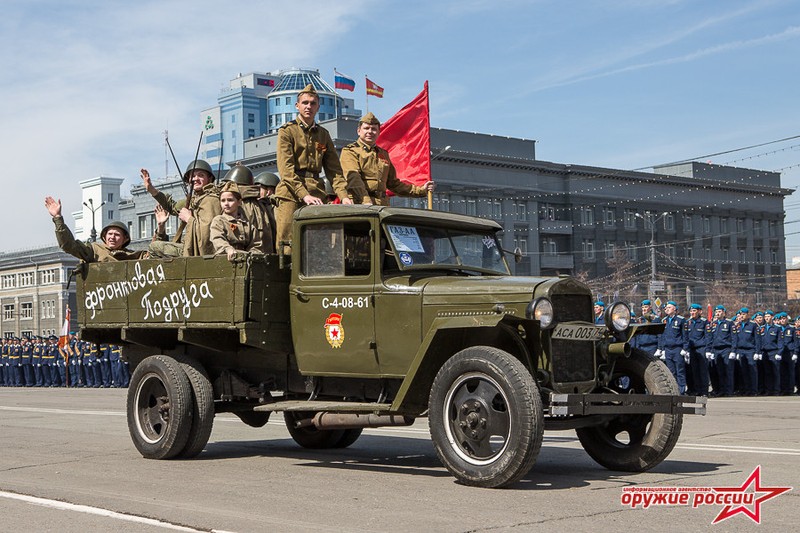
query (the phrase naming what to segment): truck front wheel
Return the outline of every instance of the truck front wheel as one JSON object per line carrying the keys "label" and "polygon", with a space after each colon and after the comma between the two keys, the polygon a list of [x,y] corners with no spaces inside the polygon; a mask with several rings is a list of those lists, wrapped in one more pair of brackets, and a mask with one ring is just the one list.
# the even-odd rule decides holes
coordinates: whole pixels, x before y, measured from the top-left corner
{"label": "truck front wheel", "polygon": [[186,445],[192,424],[193,405],[191,387],[186,373],[178,362],[167,356],[155,355],[146,358],[137,366],[131,378],[127,400],[127,418],[130,435],[135,446],[143,457],[151,459],[165,459],[174,457],[182,451]]}
{"label": "truck front wheel", "polygon": [[517,481],[531,469],[539,453],[543,436],[543,412],[539,390],[528,369],[517,359],[505,351],[486,346],[478,346],[462,350],[445,362],[435,377],[429,397],[429,427],[436,452],[445,467],[463,484],[490,488],[507,486]]}
{"label": "truck front wheel", "polygon": [[[678,440],[682,425],[682,414],[626,414],[620,415],[601,425],[577,429],[577,435],[584,449],[599,464],[611,470],[634,472],[642,472],[653,468],[669,455]],[[611,387],[620,394],[642,393],[672,395],[679,394],[677,383],[667,368],[662,362],[635,348],[630,357],[617,359]]]}

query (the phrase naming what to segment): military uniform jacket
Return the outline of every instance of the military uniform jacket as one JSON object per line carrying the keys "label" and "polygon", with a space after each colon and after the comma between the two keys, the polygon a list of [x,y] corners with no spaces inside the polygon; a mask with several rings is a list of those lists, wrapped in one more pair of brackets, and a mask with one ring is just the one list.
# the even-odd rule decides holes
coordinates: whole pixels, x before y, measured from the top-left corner
{"label": "military uniform jacket", "polygon": [[254,251],[265,253],[264,246],[259,230],[245,218],[244,213],[240,207],[236,217],[222,213],[214,218],[211,225],[211,238],[216,254],[227,254],[228,250],[247,251]]}
{"label": "military uniform jacket", "polygon": [[782,351],[783,347],[782,340],[782,327],[773,324],[771,325],[766,324],[760,328],[762,353],[766,354],[773,355]]}
{"label": "military uniform jacket", "polygon": [[334,191],[340,200],[348,198],[345,180],[343,176],[340,161],[332,140],[327,130],[315,123],[308,128],[298,117],[296,120],[285,124],[278,129],[277,166],[281,179],[276,188],[275,196],[280,199],[299,203],[309,194],[324,201],[327,197],[324,185],[319,176],[322,169],[330,181]]}
{"label": "military uniform jacket", "polygon": [[749,321],[745,321],[736,325],[734,329],[735,346],[737,352],[746,353],[761,353],[761,335],[759,335],[759,327],[755,322]]}
{"label": "military uniform jacket", "polygon": [[682,349],[688,351],[688,340],[687,331],[685,327],[686,319],[678,314],[671,317],[666,317],[661,321],[665,324],[665,328],[659,340],[659,348],[663,350],[665,349],[669,350]]}
{"label": "military uniform jacket", "polygon": [[58,244],[63,251],[72,255],[86,262],[103,262],[138,259],[146,257],[147,251],[134,251],[126,249],[112,250],[102,242],[95,242],[87,244],[76,240],[64,221],[62,216],[57,216],[52,218],[56,228],[55,232]]}
{"label": "military uniform jacket", "polygon": [[721,320],[715,320],[710,323],[708,327],[708,332],[710,337],[709,348],[716,350],[734,350],[733,323],[730,319],[723,319]]}
{"label": "military uniform jacket", "polygon": [[395,167],[391,162],[388,151],[378,146],[371,146],[359,140],[344,147],[340,156],[342,169],[347,183],[347,189],[355,204],[370,203],[381,205],[390,205],[385,195],[388,190],[400,196],[422,196],[426,194],[425,188],[407,183],[397,178]]}
{"label": "military uniform jacket", "polygon": [[267,253],[274,253],[275,249],[274,242],[275,223],[274,218],[270,204],[259,201],[260,185],[254,185],[248,186],[244,185],[238,185],[242,198],[241,208],[247,221],[253,225],[262,242],[261,248]]}
{"label": "military uniform jacket", "polygon": [[705,351],[707,344],[707,320],[703,317],[696,319],[689,318],[691,319],[686,320],[685,327],[687,331],[689,346],[689,348],[698,351]]}
{"label": "military uniform jacket", "polygon": [[[200,191],[193,194],[188,208],[192,211],[192,217],[186,225],[183,241],[184,247],[183,256],[215,255],[214,249],[210,239],[210,225],[213,218],[222,212],[219,200],[219,190],[215,184],[209,183]],[[169,195],[159,191],[154,197],[157,202],[172,215],[177,215],[186,204],[185,200],[176,201]]]}
{"label": "military uniform jacket", "polygon": [[785,326],[781,334],[782,338],[782,353],[790,356],[792,354],[797,352],[797,348],[795,345],[795,328],[792,326]]}

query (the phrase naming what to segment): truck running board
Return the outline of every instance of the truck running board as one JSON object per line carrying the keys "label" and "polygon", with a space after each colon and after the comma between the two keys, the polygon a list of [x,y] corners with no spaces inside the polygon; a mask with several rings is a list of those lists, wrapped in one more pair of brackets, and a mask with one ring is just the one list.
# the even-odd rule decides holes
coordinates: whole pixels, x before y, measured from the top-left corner
{"label": "truck running board", "polygon": [[611,415],[624,414],[653,414],[657,413],[676,414],[695,414],[702,415],[706,414],[707,397],[698,396],[634,394],[567,394],[551,393],[549,415],[588,415],[607,414]]}
{"label": "truck running board", "polygon": [[391,404],[385,403],[359,402],[325,401],[315,401],[294,400],[290,401],[281,401],[258,406],[253,409],[255,411],[266,411],[270,412],[283,411],[307,411],[318,412],[322,411],[344,413],[365,413],[386,414],[390,412]]}

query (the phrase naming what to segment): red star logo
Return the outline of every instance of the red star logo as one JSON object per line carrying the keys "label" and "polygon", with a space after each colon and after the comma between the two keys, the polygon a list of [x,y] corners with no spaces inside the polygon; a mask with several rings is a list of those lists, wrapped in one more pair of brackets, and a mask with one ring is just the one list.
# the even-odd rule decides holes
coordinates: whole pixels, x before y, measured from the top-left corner
{"label": "red star logo", "polygon": [[753,503],[754,509],[752,510],[742,504],[735,507],[727,504],[711,524],[720,522],[740,513],[744,514],[750,518],[757,524],[761,524],[761,504],[792,489],[792,487],[764,487],[761,485],[760,472],[761,465],[758,465],[743,484],[739,487],[714,487],[715,492],[734,493],[739,492],[744,494],[751,485],[753,488],[752,493],[757,496],[764,493],[764,496],[756,497]]}

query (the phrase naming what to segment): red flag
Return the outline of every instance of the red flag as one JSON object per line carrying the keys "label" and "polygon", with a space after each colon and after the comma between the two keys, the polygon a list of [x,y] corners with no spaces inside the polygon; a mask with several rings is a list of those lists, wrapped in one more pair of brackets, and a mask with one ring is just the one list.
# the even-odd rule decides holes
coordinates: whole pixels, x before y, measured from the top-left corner
{"label": "red flag", "polygon": [[708,321],[712,321],[713,319],[713,313],[711,304],[707,304],[707,317]]}
{"label": "red flag", "polygon": [[426,81],[422,92],[381,126],[378,144],[387,150],[394,165],[399,179],[415,185],[421,185],[431,179],[430,156],[430,136],[428,82]]}
{"label": "red flag", "polygon": [[365,77],[366,81],[366,91],[367,95],[371,95],[379,98],[383,98],[384,89]]}
{"label": "red flag", "polygon": [[69,333],[70,329],[71,311],[67,303],[65,313],[65,319],[61,329],[60,336],[58,342],[58,346],[62,348],[65,347],[68,341]]}

